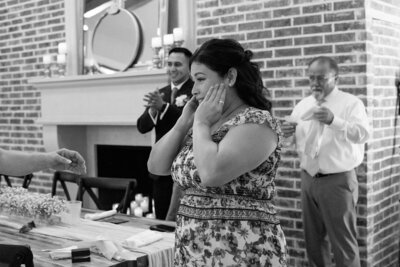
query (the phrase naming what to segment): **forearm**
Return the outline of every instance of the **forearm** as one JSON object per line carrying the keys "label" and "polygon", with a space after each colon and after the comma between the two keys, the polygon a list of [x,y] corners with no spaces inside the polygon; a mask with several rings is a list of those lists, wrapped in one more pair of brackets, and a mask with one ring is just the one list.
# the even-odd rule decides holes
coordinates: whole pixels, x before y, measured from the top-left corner
{"label": "forearm", "polygon": [[367,141],[369,137],[369,132],[368,125],[363,125],[362,123],[352,122],[346,121],[340,118],[336,117],[335,117],[331,125],[330,125],[334,130],[343,131],[344,133],[345,138],[352,143],[357,144],[361,144]]}
{"label": "forearm", "polygon": [[201,180],[203,184],[209,184],[213,178],[216,174],[217,169],[216,167],[218,163],[217,161],[218,147],[216,143],[212,141],[211,135],[211,131],[209,126],[203,123],[195,123],[193,127],[193,150],[195,163]]}
{"label": "forearm", "polygon": [[365,143],[368,139],[370,135],[370,130],[368,117],[364,106],[361,101],[358,101],[350,106],[344,117],[334,116],[333,120],[330,126],[333,130],[340,131],[344,132],[344,137],[350,142],[356,144],[361,144]]}
{"label": "forearm", "polygon": [[158,175],[169,175],[172,163],[179,151],[182,143],[187,133],[191,126],[180,120],[178,120],[174,127],[166,134],[155,144],[153,146],[149,157],[148,164],[148,168],[151,173]]}
{"label": "forearm", "polygon": [[1,150],[0,151],[0,173],[7,175],[16,176],[20,176],[39,171],[50,168],[50,158],[47,153],[28,153],[16,151]]}

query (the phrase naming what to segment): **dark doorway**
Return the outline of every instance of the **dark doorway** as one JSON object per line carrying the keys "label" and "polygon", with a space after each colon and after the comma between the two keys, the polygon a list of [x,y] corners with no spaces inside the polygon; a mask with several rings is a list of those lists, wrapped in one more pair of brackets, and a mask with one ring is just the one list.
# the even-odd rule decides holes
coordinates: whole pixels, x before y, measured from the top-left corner
{"label": "dark doorway", "polygon": [[[147,163],[151,149],[151,147],[145,146],[131,146],[109,145],[96,145],[97,161],[97,172],[99,177],[131,178],[135,178],[139,184],[136,189],[136,193],[141,193],[146,196],[150,196],[151,200],[152,184],[152,180],[148,178]],[[124,191],[99,189],[99,199],[102,204],[109,209],[111,209],[113,203],[118,203],[124,195]]]}

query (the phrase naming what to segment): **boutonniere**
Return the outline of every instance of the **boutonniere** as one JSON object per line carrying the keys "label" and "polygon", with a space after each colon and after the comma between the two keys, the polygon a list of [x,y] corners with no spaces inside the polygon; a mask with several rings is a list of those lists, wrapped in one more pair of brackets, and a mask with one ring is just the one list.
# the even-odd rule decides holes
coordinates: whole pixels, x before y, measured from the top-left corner
{"label": "boutonniere", "polygon": [[183,107],[188,101],[188,96],[183,94],[184,95],[181,95],[177,97],[176,97],[175,101],[175,105],[178,107]]}

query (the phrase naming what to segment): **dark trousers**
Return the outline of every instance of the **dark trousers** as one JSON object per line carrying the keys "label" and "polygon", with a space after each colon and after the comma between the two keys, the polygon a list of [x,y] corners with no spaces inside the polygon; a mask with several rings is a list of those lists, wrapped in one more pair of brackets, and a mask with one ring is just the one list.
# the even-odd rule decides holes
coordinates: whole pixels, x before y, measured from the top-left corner
{"label": "dark trousers", "polygon": [[[313,177],[304,171],[301,172],[301,179],[303,220],[307,253],[309,260],[311,266],[324,267],[331,266],[330,252],[330,245],[332,246],[335,262],[337,267],[360,267],[359,250],[356,237],[357,233],[356,224],[356,206],[358,198],[358,182],[354,170],[350,171],[322,177],[318,178]],[[326,238],[328,237],[330,242]]]}
{"label": "dark trousers", "polygon": [[150,176],[153,180],[153,192],[154,206],[156,217],[157,219],[164,220],[166,219],[167,214],[170,204],[172,192],[173,185],[173,181],[171,176],[158,176],[150,175]]}

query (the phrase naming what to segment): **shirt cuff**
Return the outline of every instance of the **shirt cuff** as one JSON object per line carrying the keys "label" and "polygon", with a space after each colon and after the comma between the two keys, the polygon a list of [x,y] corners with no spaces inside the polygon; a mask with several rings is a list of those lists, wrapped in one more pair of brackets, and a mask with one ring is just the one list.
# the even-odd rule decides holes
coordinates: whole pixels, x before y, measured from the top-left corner
{"label": "shirt cuff", "polygon": [[158,110],[156,113],[154,117],[152,115],[149,109],[148,112],[148,113],[154,124],[155,125],[156,125],[158,113]]}
{"label": "shirt cuff", "polygon": [[160,116],[160,120],[162,120],[168,109],[170,104],[168,103],[167,102],[166,106],[162,112]]}
{"label": "shirt cuff", "polygon": [[346,123],[346,121],[336,116],[334,116],[334,118],[332,122],[332,123],[328,126],[334,130],[339,130],[337,131],[344,130]]}

